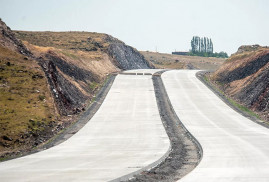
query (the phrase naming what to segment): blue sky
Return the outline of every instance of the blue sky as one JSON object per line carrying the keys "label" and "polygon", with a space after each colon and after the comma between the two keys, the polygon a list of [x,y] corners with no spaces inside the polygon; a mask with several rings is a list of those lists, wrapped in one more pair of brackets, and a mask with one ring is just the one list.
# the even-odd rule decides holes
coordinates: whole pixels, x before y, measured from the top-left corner
{"label": "blue sky", "polygon": [[230,54],[236,52],[237,48],[241,45],[259,44],[264,46],[269,45],[269,13],[268,9],[269,5],[269,1],[265,0],[0,0],[0,17],[11,29],[18,30],[41,31],[81,31],[98,32],[110,34],[139,50],[144,50],[155,51],[156,47],[159,52],[163,52],[170,53],[176,49],[178,51],[186,51],[190,49],[190,41],[193,35],[204,36],[212,38],[214,45],[214,51],[225,51]]}

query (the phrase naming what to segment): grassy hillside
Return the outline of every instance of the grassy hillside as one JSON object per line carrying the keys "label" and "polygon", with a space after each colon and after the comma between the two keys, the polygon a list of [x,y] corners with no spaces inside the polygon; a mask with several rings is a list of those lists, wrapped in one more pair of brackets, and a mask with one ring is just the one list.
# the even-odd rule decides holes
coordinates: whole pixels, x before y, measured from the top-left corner
{"label": "grassy hillside", "polygon": [[161,68],[182,69],[195,69],[210,70],[214,70],[218,68],[225,60],[226,59],[220,58],[212,58],[193,56],[188,56],[176,55],[160,53],[145,51],[139,51],[144,55],[145,59],[152,63],[156,68]]}
{"label": "grassy hillside", "polygon": [[88,51],[94,51],[99,50],[100,52],[100,49],[107,48],[112,40],[109,40],[108,35],[99,33],[83,32],[39,32],[19,31],[15,31],[16,35],[19,39],[27,41],[34,45],[42,46],[43,47],[53,47],[63,49],[76,49]]}
{"label": "grassy hillside", "polygon": [[46,132],[52,129],[56,120],[57,120],[58,114],[54,106],[54,102],[50,92],[46,78],[44,73],[37,62],[2,46],[0,46],[0,123],[0,156],[5,154],[7,152],[12,152],[21,147],[27,148],[42,142],[35,139],[41,134],[39,133]]}

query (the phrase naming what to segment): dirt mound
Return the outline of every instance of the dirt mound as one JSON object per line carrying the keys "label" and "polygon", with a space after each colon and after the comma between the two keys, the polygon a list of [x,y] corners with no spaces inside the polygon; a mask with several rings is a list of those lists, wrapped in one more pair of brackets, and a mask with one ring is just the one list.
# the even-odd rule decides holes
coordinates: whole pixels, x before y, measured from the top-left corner
{"label": "dirt mound", "polygon": [[241,46],[236,53],[231,56],[216,72],[211,75],[212,79],[219,83],[224,91],[233,98],[249,108],[254,111],[260,112],[260,114],[264,119],[268,120],[269,106],[268,108],[269,98],[269,48],[256,45],[251,46]]}

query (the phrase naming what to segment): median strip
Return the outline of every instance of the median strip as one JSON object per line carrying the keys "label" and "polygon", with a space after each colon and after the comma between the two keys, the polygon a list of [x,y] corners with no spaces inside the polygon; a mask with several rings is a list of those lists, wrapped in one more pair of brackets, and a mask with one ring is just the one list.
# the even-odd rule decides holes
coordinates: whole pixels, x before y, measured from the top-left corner
{"label": "median strip", "polygon": [[171,149],[169,155],[163,161],[153,168],[136,175],[132,178],[128,180],[129,182],[138,181],[166,181],[177,180],[181,178],[187,174],[195,168],[199,163],[202,157],[202,149],[200,145],[196,139],[190,134],[181,122],[175,112],[171,104],[160,76],[164,71],[154,73],[152,78],[154,86],[155,94],[161,119],[168,135],[170,140],[171,145]]}

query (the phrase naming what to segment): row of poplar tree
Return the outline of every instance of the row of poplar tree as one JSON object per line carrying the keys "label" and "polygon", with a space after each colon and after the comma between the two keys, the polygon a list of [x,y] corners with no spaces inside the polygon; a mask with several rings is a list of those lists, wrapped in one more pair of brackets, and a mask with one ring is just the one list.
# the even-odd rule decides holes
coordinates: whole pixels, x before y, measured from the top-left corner
{"label": "row of poplar tree", "polygon": [[228,54],[227,53],[222,51],[218,53],[217,52],[213,53],[213,45],[212,40],[206,37],[193,36],[193,37],[191,41],[191,49],[188,55],[193,56],[213,57],[218,57],[227,58],[228,56]]}
{"label": "row of poplar tree", "polygon": [[193,36],[192,40],[191,41],[191,49],[193,50],[190,50],[194,53],[200,52],[205,53],[213,53],[213,45],[212,40],[206,37]]}

